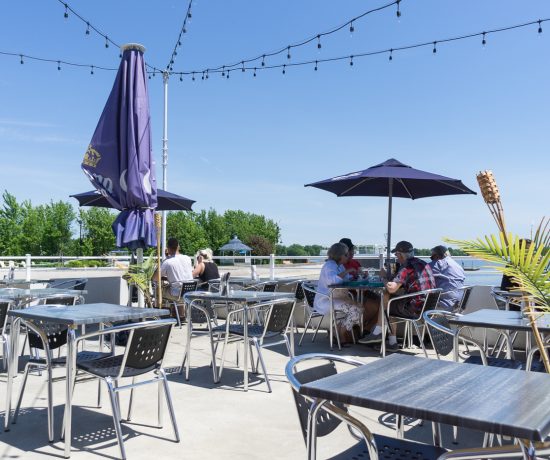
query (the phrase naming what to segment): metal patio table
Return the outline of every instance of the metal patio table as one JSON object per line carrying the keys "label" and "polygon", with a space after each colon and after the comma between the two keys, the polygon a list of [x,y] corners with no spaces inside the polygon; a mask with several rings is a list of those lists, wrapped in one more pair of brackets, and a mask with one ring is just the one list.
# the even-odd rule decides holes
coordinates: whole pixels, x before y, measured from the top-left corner
{"label": "metal patio table", "polygon": [[[198,300],[218,302],[226,302],[243,308],[243,339],[245,344],[243,354],[244,390],[248,391],[248,306],[257,303],[281,299],[285,299],[294,300],[294,293],[286,292],[265,292],[259,291],[229,290],[226,296],[219,293],[200,291],[191,292],[184,294],[185,303],[188,305],[194,300]],[[192,328],[191,313],[187,314],[187,331],[188,335],[187,342],[187,350],[190,346],[190,340]],[[291,344],[292,350],[294,353],[293,329],[291,326]],[[187,366],[189,366],[189,359],[187,359]],[[215,367],[216,363],[211,363]]]}
{"label": "metal patio table", "polygon": [[[410,417],[492,433],[533,441],[543,441],[550,433],[550,377],[541,373],[519,372],[515,370],[395,354],[347,371],[300,386],[300,393],[315,399],[333,401],[396,414],[402,417]],[[411,391],[411,381],[416,389],[423,391]]]}
{"label": "metal patio table", "polygon": [[16,306],[23,301],[30,301],[58,294],[81,295],[87,294],[87,290],[75,290],[59,288],[13,288],[8,287],[4,288],[0,288],[0,298],[4,298],[9,299],[15,302]]}
{"label": "metal patio table", "polygon": [[[381,324],[384,324],[384,301],[383,292],[385,286],[383,282],[373,281],[367,280],[346,281],[342,283],[329,285],[330,291],[329,296],[331,304],[330,317],[330,321],[331,327],[329,333],[329,339],[332,350],[333,336],[333,332],[332,328],[333,320],[332,316],[334,311],[333,302],[333,295],[334,291],[343,290],[357,290],[360,294],[360,301],[362,304],[363,298],[363,293],[366,291],[370,291],[377,292],[380,296],[380,308],[379,313],[381,321]],[[385,344],[383,340],[381,351],[381,355],[385,357]],[[340,342],[338,339],[338,346],[340,350]],[[363,326],[361,323],[361,333],[363,330]]]}
{"label": "metal patio table", "polygon": [[77,341],[75,330],[82,325],[102,324],[111,322],[135,320],[167,315],[171,312],[165,309],[141,308],[102,303],[65,306],[59,305],[40,305],[18,310],[10,310],[8,314],[12,321],[12,326],[10,330],[10,345],[13,352],[9,363],[4,430],[8,430],[11,413],[11,405],[13,380],[18,368],[18,359],[17,346],[21,319],[35,321],[38,327],[41,322],[51,324],[64,325],[68,327],[67,336],[66,384],[65,421],[65,448],[64,453],[66,458],[70,458],[71,440],[71,425],[73,382],[76,372],[76,350]]}
{"label": "metal patio table", "polygon": [[[511,360],[513,351],[509,331],[527,332],[531,332],[531,328],[529,318],[522,315],[523,312],[506,310],[486,309],[482,309],[474,312],[451,318],[449,318],[449,323],[460,327],[475,327],[499,330],[504,333],[508,342],[507,353],[507,357]],[[541,333],[550,333],[550,313],[539,313],[536,321],[538,328]]]}

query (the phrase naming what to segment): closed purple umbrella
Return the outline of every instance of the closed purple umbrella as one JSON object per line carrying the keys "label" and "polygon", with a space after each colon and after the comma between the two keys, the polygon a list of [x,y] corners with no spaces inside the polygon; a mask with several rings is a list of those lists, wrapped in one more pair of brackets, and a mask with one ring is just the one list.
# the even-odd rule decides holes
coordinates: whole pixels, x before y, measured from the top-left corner
{"label": "closed purple umbrella", "polygon": [[462,194],[477,194],[467,187],[459,180],[415,169],[392,158],[384,162],[364,170],[354,172],[313,183],[304,185],[322,189],[334,193],[338,196],[373,196],[388,197],[389,201],[388,218],[387,249],[387,259],[390,260],[391,236],[392,198],[397,197],[414,199],[428,197]]}
{"label": "closed purple umbrella", "polygon": [[[157,211],[192,211],[192,206],[195,202],[194,200],[157,188]],[[80,206],[87,206],[108,208],[112,208],[112,204],[107,199],[107,198],[96,190],[70,195],[78,201]]]}
{"label": "closed purple umbrella", "polygon": [[150,118],[146,71],[143,57],[144,47],[136,44],[122,46],[123,55],[114,84],[89,146],[84,156],[82,168],[94,186],[108,201],[112,207],[121,211],[113,224],[117,246],[133,249],[156,246],[156,233],[154,221],[154,210],[157,206],[157,191],[154,164],[151,148]]}

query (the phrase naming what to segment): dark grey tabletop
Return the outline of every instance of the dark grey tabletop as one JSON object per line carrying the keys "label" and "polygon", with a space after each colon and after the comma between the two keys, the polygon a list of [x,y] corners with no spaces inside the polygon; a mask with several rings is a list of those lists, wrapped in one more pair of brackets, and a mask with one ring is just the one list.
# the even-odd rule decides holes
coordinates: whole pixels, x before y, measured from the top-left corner
{"label": "dark grey tabletop", "polygon": [[42,305],[30,307],[22,310],[10,310],[8,315],[29,320],[34,320],[59,324],[64,324],[76,326],[88,324],[92,324],[148,318],[156,316],[167,316],[170,312],[166,309],[160,309],[132,307],[103,303],[97,303],[93,304],[83,304],[71,306],[53,305]]}
{"label": "dark grey tabletop", "polygon": [[[462,326],[479,327],[495,329],[508,330],[529,331],[531,328],[528,318],[523,318],[521,312],[491,309],[483,309],[455,318],[448,318],[451,324]],[[540,332],[550,332],[550,314],[541,314],[536,321]]]}
{"label": "dark grey tabletop", "polygon": [[15,299],[31,297],[41,297],[54,295],[59,294],[80,295],[87,294],[87,290],[75,290],[59,288],[24,288],[8,287],[0,288],[0,297],[3,297]]}
{"label": "dark grey tabletop", "polygon": [[197,299],[237,302],[242,303],[253,303],[265,301],[274,300],[285,298],[294,299],[294,293],[286,292],[270,292],[254,291],[236,290],[234,291],[229,291],[227,295],[223,295],[217,293],[202,291],[189,292],[184,295],[184,299],[191,301]]}
{"label": "dark grey tabletop", "polygon": [[300,393],[309,396],[451,425],[455,425],[481,431],[541,441],[550,433],[550,375],[540,373],[515,370],[394,354],[369,364],[304,385],[300,389]]}

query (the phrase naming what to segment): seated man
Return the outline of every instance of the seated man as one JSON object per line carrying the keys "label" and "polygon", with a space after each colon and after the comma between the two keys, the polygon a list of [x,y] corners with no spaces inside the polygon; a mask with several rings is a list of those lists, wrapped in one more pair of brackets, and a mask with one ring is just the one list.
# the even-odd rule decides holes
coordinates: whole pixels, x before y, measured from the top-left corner
{"label": "seated man", "polygon": [[[414,249],[411,243],[401,240],[391,252],[394,253],[401,267],[393,280],[386,283],[385,303],[387,305],[390,295],[396,294],[398,295],[409,294],[429,289],[435,288],[435,283],[431,268],[427,263],[418,258],[414,257]],[[418,316],[423,304],[423,298],[419,296],[392,302],[391,306],[390,315],[407,318],[414,318]],[[380,318],[371,333],[359,340],[359,343],[366,344],[381,342],[382,336]],[[391,328],[391,332],[388,339],[388,349],[393,350],[399,349],[396,338],[396,329],[394,324],[390,324]],[[385,276],[385,272],[381,269],[381,276]]]}
{"label": "seated man", "polygon": [[461,299],[462,293],[459,289],[464,286],[465,276],[464,269],[455,261],[450,256],[449,252],[445,246],[440,245],[431,249],[431,261],[429,264],[432,270],[436,285],[436,287],[443,290],[439,302],[439,307],[447,311],[452,311]]}
{"label": "seated man", "polygon": [[[167,242],[167,256],[161,265],[161,276],[166,278],[170,285],[163,289],[163,298],[170,300],[175,300],[179,299],[182,283],[184,281],[189,281],[193,280],[191,257],[179,253],[179,244],[177,238],[170,238]],[[158,276],[156,272],[153,278],[155,281],[157,276]]]}

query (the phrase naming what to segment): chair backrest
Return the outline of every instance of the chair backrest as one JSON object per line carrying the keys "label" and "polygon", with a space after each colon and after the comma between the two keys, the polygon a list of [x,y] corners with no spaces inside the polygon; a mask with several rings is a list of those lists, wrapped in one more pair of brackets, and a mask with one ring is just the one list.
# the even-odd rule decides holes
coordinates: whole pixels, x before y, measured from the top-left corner
{"label": "chair backrest", "polygon": [[270,309],[269,315],[267,319],[265,328],[266,332],[283,334],[286,331],[291,318],[295,303],[294,298],[289,300],[274,303]]}
{"label": "chair backrest", "polygon": [[522,294],[519,292],[510,291],[512,292],[502,290],[498,288],[491,288],[491,294],[494,299],[496,303],[498,308],[502,310],[521,310],[521,302]]}
{"label": "chair backrest", "polygon": [[7,314],[11,306],[11,302],[7,300],[0,300],[0,334],[2,334],[5,332],[5,328],[7,321],[8,316]]}
{"label": "chair backrest", "polygon": [[456,331],[452,329],[448,320],[446,312],[439,310],[430,310],[424,312],[423,318],[428,330],[434,349],[438,355],[447,356],[454,350],[454,338],[456,334]]}
{"label": "chair backrest", "polygon": [[458,303],[455,307],[455,311],[459,312],[463,312],[466,308],[468,300],[470,296],[473,286],[464,286],[462,289],[462,296]]}
{"label": "chair backrest", "polygon": [[41,323],[39,328],[32,323],[33,322],[23,320],[22,323],[27,327],[29,344],[30,348],[45,350],[47,348],[50,350],[54,350],[66,344],[67,342],[67,326],[63,326],[58,324],[48,323]]}
{"label": "chair backrest", "polygon": [[70,289],[79,290],[84,290],[86,286],[88,279],[60,279],[56,280],[50,280],[50,283],[48,285],[49,288]]}
{"label": "chair backrest", "polygon": [[275,292],[277,291],[278,283],[274,282],[271,282],[263,284],[263,292]]}
{"label": "chair backrest", "polygon": [[[202,323],[207,323],[211,320],[216,318],[216,312],[212,306],[211,307],[211,302],[207,300],[208,301],[193,301],[192,305],[190,308],[191,321],[193,324]],[[196,307],[199,302],[202,309]],[[204,309],[205,311],[201,310]]]}
{"label": "chair backrest", "polygon": [[306,303],[310,310],[314,310],[314,301],[316,293],[315,289],[311,286],[303,282],[302,286],[302,290],[303,290]]}
{"label": "chair backrest", "polygon": [[[305,354],[292,359],[287,365],[285,371],[287,378],[291,384],[294,398],[302,432],[305,442],[307,439],[307,426],[309,411],[312,404],[312,400],[299,394],[299,386],[311,382],[333,375],[338,373],[334,362],[344,362],[356,366],[364,364],[351,358],[325,354]],[[317,416],[317,436],[322,437],[327,435],[334,431],[342,421],[321,409],[321,413]],[[308,361],[310,360],[317,361],[321,363],[320,365],[301,370],[297,370],[297,365],[302,361]],[[347,412],[346,406],[338,403],[333,404]]]}
{"label": "chair backrest", "polygon": [[441,295],[442,290],[440,289],[432,289],[426,291],[424,304],[422,310],[422,312],[430,310],[434,310],[437,309],[438,304],[440,295]]}
{"label": "chair backrest", "polygon": [[181,288],[180,294],[180,298],[183,298],[184,294],[190,292],[197,291],[198,281],[194,280],[195,281],[186,281],[182,283]]}
{"label": "chair backrest", "polygon": [[125,366],[135,369],[145,369],[160,365],[163,360],[173,324],[153,325],[133,330],[133,333],[129,342]]}
{"label": "chair backrest", "polygon": [[58,295],[54,295],[41,299],[40,303],[47,305],[66,305],[68,306],[72,305],[76,305],[79,301],[79,296],[71,295],[60,294]]}
{"label": "chair backrest", "polygon": [[227,293],[229,289],[229,284],[230,272],[225,272],[220,278],[219,290],[221,295],[227,295]]}
{"label": "chair backrest", "polygon": [[296,284],[295,296],[296,300],[300,302],[304,300],[305,298],[305,296],[303,288],[303,283],[305,283],[301,281]]}

